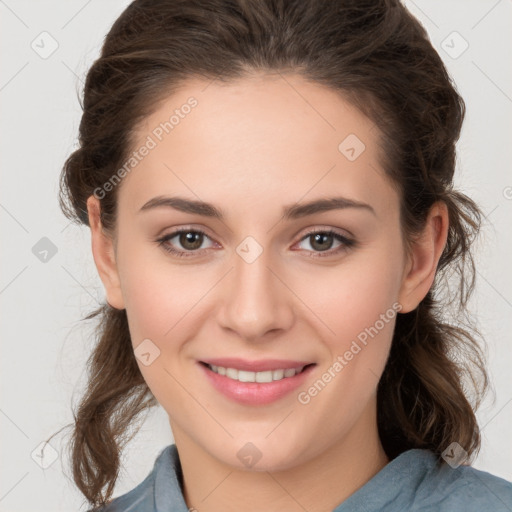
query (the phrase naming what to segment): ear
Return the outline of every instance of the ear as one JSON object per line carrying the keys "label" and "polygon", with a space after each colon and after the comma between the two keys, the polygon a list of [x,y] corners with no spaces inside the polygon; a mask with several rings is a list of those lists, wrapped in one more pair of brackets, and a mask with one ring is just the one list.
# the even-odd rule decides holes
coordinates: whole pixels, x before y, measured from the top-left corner
{"label": "ear", "polygon": [[415,309],[428,292],[433,284],[438,263],[446,243],[449,224],[449,216],[447,207],[444,202],[438,201],[431,207],[422,233],[411,242],[411,247],[401,286],[398,300],[402,307],[399,313],[406,313]]}
{"label": "ear", "polygon": [[124,301],[121,290],[120,281],[115,258],[113,239],[104,232],[100,217],[100,204],[98,199],[92,194],[87,201],[87,207],[91,234],[92,250],[94,259],[98,272],[106,291],[107,300],[110,305],[117,309],[125,309]]}

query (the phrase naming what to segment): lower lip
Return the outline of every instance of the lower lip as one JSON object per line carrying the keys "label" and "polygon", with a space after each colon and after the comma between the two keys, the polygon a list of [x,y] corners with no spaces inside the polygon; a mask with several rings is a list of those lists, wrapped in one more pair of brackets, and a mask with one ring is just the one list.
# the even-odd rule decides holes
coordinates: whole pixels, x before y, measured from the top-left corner
{"label": "lower lip", "polygon": [[241,382],[216,373],[202,363],[198,363],[207,377],[215,388],[227,397],[239,403],[249,405],[262,405],[274,402],[288,394],[297,388],[302,384],[313,369],[315,365],[308,366],[300,373],[290,377],[268,383]]}

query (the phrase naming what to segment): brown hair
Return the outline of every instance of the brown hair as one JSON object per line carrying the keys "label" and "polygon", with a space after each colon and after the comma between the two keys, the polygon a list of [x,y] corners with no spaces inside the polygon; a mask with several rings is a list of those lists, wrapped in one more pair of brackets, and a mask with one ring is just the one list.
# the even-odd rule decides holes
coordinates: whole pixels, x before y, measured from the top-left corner
{"label": "brown hair", "polygon": [[[137,0],[131,3],[116,21],[105,39],[100,56],[88,71],[84,89],[78,148],[66,160],[61,177],[60,205],[67,218],[88,225],[86,200],[121,168],[131,150],[133,133],[138,123],[188,78],[197,77],[228,82],[257,71],[291,71],[341,93],[375,123],[381,132],[382,166],[401,195],[401,222],[405,242],[410,243],[421,230],[429,210],[436,200],[447,203],[450,224],[447,243],[440,260],[434,285],[414,311],[398,315],[390,354],[378,388],[378,429],[384,449],[390,459],[411,448],[427,448],[439,455],[455,440],[472,456],[481,446],[475,412],[489,386],[484,355],[476,340],[478,334],[467,314],[467,302],[474,286],[475,271],[470,247],[480,227],[481,211],[470,198],[452,189],[457,143],[466,108],[425,30],[398,0]],[[75,414],[74,430],[70,445],[74,481],[89,502],[97,506],[110,500],[120,468],[120,454],[128,439],[127,432],[141,413],[157,403],[140,373],[132,348],[125,310],[116,310],[106,304],[87,316],[87,320],[99,315],[98,342],[88,362],[89,383]],[[116,186],[100,199],[102,226],[111,234],[116,223]],[[447,305],[454,305],[461,322],[449,323],[446,318]],[[447,286],[448,279],[456,286],[452,289]]]}

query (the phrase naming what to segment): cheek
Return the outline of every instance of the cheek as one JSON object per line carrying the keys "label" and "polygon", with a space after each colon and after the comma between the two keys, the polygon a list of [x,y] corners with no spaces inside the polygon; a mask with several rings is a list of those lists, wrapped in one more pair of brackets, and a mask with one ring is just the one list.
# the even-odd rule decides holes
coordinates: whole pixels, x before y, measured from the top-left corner
{"label": "cheek", "polygon": [[193,336],[194,328],[194,308],[211,286],[207,278],[194,278],[192,272],[166,262],[164,257],[155,261],[155,254],[142,254],[131,253],[129,257],[124,258],[122,267],[123,271],[122,285],[130,333],[136,356],[138,346],[145,340],[151,340],[150,352],[157,355],[148,366],[138,361],[139,367],[145,381],[158,401],[168,411],[187,409],[190,398],[179,383],[185,381],[179,362],[187,340]]}
{"label": "cheek", "polygon": [[354,423],[375,393],[389,353],[396,317],[401,308],[397,300],[401,274],[400,255],[391,247],[364,256],[334,270],[328,280],[317,280],[317,287],[313,286],[315,280],[311,278],[304,287],[316,291],[308,296],[308,305],[322,320],[322,340],[328,351],[328,356],[318,372],[318,379],[302,389],[298,399],[312,417],[330,417],[329,425],[323,426],[325,435],[339,433],[338,425],[349,425]]}
{"label": "cheek", "polygon": [[193,309],[211,286],[207,284],[212,280],[192,265],[177,265],[166,260],[165,256],[153,248],[127,253],[119,263],[121,278],[121,284],[134,345],[138,344],[144,338],[159,340],[170,339],[175,331],[181,328],[181,322]]}
{"label": "cheek", "polygon": [[295,281],[294,290],[304,301],[319,321],[317,325],[326,338],[332,340],[339,344],[355,338],[387,313],[388,317],[395,316],[397,306],[393,307],[397,300],[400,288],[402,271],[402,261],[399,250],[386,244],[360,254],[354,253],[338,266],[310,272],[303,272],[303,277]]}

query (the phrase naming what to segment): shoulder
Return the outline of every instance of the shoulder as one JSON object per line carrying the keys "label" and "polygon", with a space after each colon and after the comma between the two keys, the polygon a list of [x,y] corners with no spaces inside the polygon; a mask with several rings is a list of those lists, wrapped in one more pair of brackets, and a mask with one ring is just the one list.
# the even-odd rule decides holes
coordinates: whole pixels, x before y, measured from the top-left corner
{"label": "shoulder", "polygon": [[127,493],[115,498],[111,502],[99,509],[91,510],[87,512],[152,512],[160,510],[158,503],[163,497],[170,506],[175,496],[170,494],[165,497],[161,495],[161,482],[167,480],[168,488],[169,492],[175,494],[179,486],[178,473],[176,465],[179,461],[175,444],[166,447],[160,452],[155,462],[152,470],[144,480],[136,487]]}
{"label": "shoulder", "polygon": [[473,467],[465,465],[453,467],[446,463],[441,463],[433,453],[426,450],[412,450],[410,455],[425,459],[429,469],[425,474],[415,494],[413,510],[445,512],[459,510],[466,512],[480,512],[490,510],[494,512],[512,512],[512,483],[504,479]]}
{"label": "shoulder", "polygon": [[486,472],[464,465],[454,466],[450,465],[431,451],[426,449],[411,449],[402,453],[391,461],[368,482],[336,508],[334,512],[485,512],[512,512],[512,483]]}

